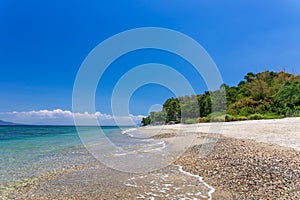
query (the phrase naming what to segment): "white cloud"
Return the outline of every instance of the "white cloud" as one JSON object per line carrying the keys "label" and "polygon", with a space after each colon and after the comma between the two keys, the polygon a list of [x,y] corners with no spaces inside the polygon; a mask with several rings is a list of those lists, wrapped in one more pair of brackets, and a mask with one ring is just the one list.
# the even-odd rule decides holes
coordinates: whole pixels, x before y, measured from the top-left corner
{"label": "white cloud", "polygon": [[98,112],[92,113],[85,112],[81,113],[74,113],[68,110],[54,109],[56,110],[41,110],[37,111],[19,112],[0,112],[0,119],[6,121],[25,124],[46,125],[74,125],[74,121],[73,117],[77,118],[76,119],[77,125],[95,125],[95,120],[96,118],[101,125],[115,125],[117,120],[118,125],[128,125],[131,120],[138,124],[144,116],[140,115],[118,116],[114,116]]}

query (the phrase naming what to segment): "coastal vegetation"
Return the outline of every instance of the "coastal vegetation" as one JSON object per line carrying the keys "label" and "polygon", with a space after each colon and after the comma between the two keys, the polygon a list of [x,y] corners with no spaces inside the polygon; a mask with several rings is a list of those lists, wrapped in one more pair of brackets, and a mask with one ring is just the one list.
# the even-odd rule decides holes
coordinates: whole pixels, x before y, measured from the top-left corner
{"label": "coastal vegetation", "polygon": [[[142,119],[142,125],[154,124],[175,123],[183,122],[188,124],[201,122],[220,121],[256,120],[263,119],[267,119],[282,118],[292,116],[299,116],[300,104],[300,76],[295,75],[284,71],[277,72],[267,71],[256,73],[251,72],[247,73],[237,86],[230,86],[225,84],[221,85],[219,90],[213,91],[207,91],[202,94],[167,99],[163,105],[162,111],[158,112],[151,112],[150,115]],[[222,99],[222,93],[227,95]]]}

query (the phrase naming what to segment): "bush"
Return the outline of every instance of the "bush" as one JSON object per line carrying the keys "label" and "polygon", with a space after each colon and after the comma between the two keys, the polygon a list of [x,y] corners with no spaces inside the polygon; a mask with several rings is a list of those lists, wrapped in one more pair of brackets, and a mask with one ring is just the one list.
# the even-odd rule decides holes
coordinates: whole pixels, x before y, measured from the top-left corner
{"label": "bush", "polygon": [[248,120],[249,118],[245,116],[237,116],[237,120],[240,121]]}
{"label": "bush", "polygon": [[277,115],[272,113],[268,113],[263,115],[264,119],[277,119],[284,118],[284,115]]}
{"label": "bush", "polygon": [[223,112],[212,112],[214,113],[210,113],[208,116],[213,118],[214,117],[224,116],[225,113]]}
{"label": "bush", "polygon": [[211,121],[214,122],[224,122],[225,120],[225,115],[221,115],[223,116],[215,116],[211,118]]}
{"label": "bush", "polygon": [[261,114],[255,113],[257,114],[253,114],[249,116],[249,119],[252,120],[257,120],[264,119],[264,116]]}
{"label": "bush", "polygon": [[250,114],[254,114],[256,112],[254,108],[252,107],[244,106],[246,107],[241,108],[239,114],[243,116],[246,116]]}
{"label": "bush", "polygon": [[199,122],[202,123],[206,123],[211,121],[210,117],[201,117],[200,119],[199,117]]}
{"label": "bush", "polygon": [[198,123],[198,120],[194,118],[190,118],[192,119],[187,119],[183,122],[186,124],[193,124]]}
{"label": "bush", "polygon": [[227,122],[232,121],[236,121],[237,119],[237,117],[229,114],[226,114],[225,117],[225,121]]}
{"label": "bush", "polygon": [[225,114],[222,112],[214,112],[212,113],[207,116],[210,120],[212,122],[224,122],[225,120]]}

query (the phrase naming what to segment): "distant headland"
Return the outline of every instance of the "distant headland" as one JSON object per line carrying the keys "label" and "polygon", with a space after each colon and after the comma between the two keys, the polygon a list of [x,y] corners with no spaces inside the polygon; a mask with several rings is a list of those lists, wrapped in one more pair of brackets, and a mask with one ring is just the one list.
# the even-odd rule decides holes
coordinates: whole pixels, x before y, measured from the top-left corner
{"label": "distant headland", "polygon": [[19,126],[24,124],[21,124],[10,122],[5,121],[1,120],[0,121],[0,126]]}

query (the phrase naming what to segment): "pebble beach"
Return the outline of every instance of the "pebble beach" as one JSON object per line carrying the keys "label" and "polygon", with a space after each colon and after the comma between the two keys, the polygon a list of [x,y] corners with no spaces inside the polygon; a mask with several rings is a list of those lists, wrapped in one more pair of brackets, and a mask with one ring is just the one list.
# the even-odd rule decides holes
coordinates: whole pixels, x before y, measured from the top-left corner
{"label": "pebble beach", "polygon": [[246,139],[237,139],[220,137],[213,150],[203,157],[199,156],[199,150],[200,146],[195,146],[189,149],[188,152],[177,161],[183,168],[191,173],[203,176],[207,182],[215,187],[216,191],[213,199],[300,199],[300,152],[293,149],[271,144],[261,143]]}
{"label": "pebble beach", "polygon": [[[291,118],[289,119],[236,122],[225,123],[218,133],[211,134],[208,127],[213,124],[181,125],[173,125],[161,127],[147,127],[140,130],[148,132],[155,132],[154,137],[162,139],[168,142],[174,137],[183,134],[187,137],[190,133],[197,138],[194,142],[175,162],[164,168],[147,174],[136,174],[120,172],[104,166],[82,149],[81,155],[86,153],[85,163],[43,174],[24,180],[3,185],[0,188],[1,199],[291,199],[300,200],[300,154],[299,150],[300,124],[300,118]],[[202,138],[213,138],[208,140]]]}

